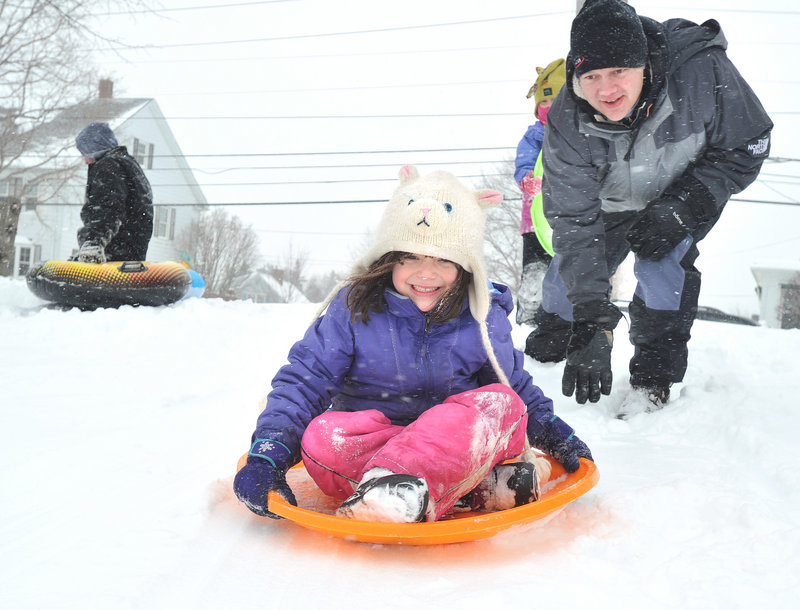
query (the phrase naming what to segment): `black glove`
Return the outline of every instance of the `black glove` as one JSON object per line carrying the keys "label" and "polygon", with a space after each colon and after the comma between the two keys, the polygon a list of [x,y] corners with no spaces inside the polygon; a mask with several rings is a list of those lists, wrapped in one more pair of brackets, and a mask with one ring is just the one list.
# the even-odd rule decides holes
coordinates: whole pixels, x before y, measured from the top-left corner
{"label": "black glove", "polygon": [[693,177],[683,177],[678,185],[668,188],[662,196],[649,203],[629,229],[626,236],[632,250],[640,259],[658,261],[666,256],[688,235],[698,228],[700,223],[710,220],[717,212],[713,197],[706,187]]}
{"label": "black glove", "polygon": [[573,328],[573,332],[567,348],[567,358],[562,380],[562,391],[565,396],[570,396],[575,393],[576,401],[580,404],[584,404],[588,398],[590,402],[594,403],[599,401],[601,393],[605,395],[610,395],[612,380],[612,372],[610,359],[613,342],[613,331],[599,329],[594,325],[582,324]]}
{"label": "black glove", "polygon": [[97,263],[101,264],[106,262],[106,258],[103,246],[97,243],[89,241],[85,241],[73,259],[79,262],[92,263]]}
{"label": "black glove", "polygon": [[285,478],[286,464],[291,455],[289,449],[280,442],[269,439],[258,439],[254,443],[249,453],[246,465],[239,470],[235,477],[233,486],[236,495],[250,510],[259,515],[276,519],[281,518],[268,510],[268,495],[270,491],[276,491],[293,505],[297,504],[295,497]]}
{"label": "black glove", "polygon": [[574,434],[574,430],[557,416],[553,415],[547,422],[529,422],[528,429],[529,438],[532,446],[543,451],[558,460],[567,472],[575,472],[580,466],[579,458],[583,457],[594,461],[590,450],[586,444]]}
{"label": "black glove", "polygon": [[619,309],[608,301],[594,301],[573,306],[574,319],[571,334],[567,349],[566,362],[562,378],[562,393],[566,396],[571,396],[574,391],[577,403],[584,404],[588,400],[593,403],[598,402],[602,394],[607,395],[611,393],[612,380],[611,353],[613,342],[613,330],[622,315]]}
{"label": "black glove", "polygon": [[627,232],[626,239],[630,243],[631,249],[640,259],[658,261],[666,256],[688,235],[697,228],[698,222],[689,205],[677,199],[669,197],[662,197],[651,202],[640,214],[638,218]]}

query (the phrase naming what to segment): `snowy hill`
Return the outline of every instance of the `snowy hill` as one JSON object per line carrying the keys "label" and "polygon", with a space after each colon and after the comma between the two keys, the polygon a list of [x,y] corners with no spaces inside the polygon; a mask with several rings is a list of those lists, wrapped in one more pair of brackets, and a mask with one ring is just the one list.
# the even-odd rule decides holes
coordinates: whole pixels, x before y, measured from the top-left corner
{"label": "snowy hill", "polygon": [[[800,420],[799,332],[707,322],[696,322],[685,383],[673,388],[674,401],[662,412],[617,421],[611,414],[627,393],[627,362],[631,353],[622,321],[614,354],[615,380],[612,395],[596,405],[580,406],[560,395],[561,366],[526,362],[537,383],[555,400],[556,410],[591,447],[601,475],[599,485],[547,522],[520,527],[485,541],[430,548],[369,545],[328,538],[289,524],[256,517],[235,499],[230,488],[237,458],[246,450],[263,395],[292,343],[301,336],[317,307],[191,299],[166,308],[125,308],[87,313],[42,310],[23,282],[0,278],[0,334],[4,356],[0,372],[0,468],[3,492],[0,513],[0,607],[16,610],[50,608],[68,609],[375,608],[582,608],[794,608],[800,591],[795,561],[800,553],[800,478],[794,459]],[[517,327],[515,337],[521,346],[528,331]]]}

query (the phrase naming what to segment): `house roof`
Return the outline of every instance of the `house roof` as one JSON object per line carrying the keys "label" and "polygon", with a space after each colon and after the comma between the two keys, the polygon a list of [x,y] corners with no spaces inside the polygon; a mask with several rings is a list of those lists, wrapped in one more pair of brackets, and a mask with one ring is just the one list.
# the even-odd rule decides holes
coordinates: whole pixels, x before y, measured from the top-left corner
{"label": "house roof", "polygon": [[[177,169],[184,177],[184,183],[191,191],[191,200],[198,205],[205,205],[207,201],[176,141],[154,98],[124,98],[100,97],[73,105],[62,110],[52,120],[37,126],[33,130],[20,134],[12,143],[0,137],[0,148],[4,148],[5,158],[14,160],[8,165],[16,172],[44,168],[48,170],[56,168],[68,171],[83,167],[83,161],[75,152],[75,139],[82,129],[92,122],[107,122],[122,144],[118,128],[140,112],[153,121],[166,145],[166,153],[172,156]],[[16,147],[17,154],[11,154],[9,147]],[[169,203],[170,199],[159,199],[159,203]]]}
{"label": "house roof", "polygon": [[37,127],[32,133],[26,134],[28,138],[28,146],[38,151],[49,150],[54,153],[66,145],[71,148],[78,133],[88,124],[94,122],[107,122],[113,130],[121,124],[129,117],[151,102],[152,98],[99,98],[71,106],[61,112],[52,120]]}
{"label": "house roof", "polygon": [[281,282],[267,271],[261,269],[239,277],[234,282],[234,290],[239,297],[258,294],[265,296],[265,300],[277,302],[308,303],[308,299],[296,285],[288,281]]}
{"label": "house roof", "polygon": [[113,129],[152,100],[151,98],[101,98],[79,104],[64,110],[52,121],[46,125],[47,131],[42,134],[52,139],[73,138],[78,134],[83,127],[93,122],[107,122]]}
{"label": "house roof", "polygon": [[759,260],[754,262],[751,266],[751,270],[756,271],[787,271],[800,272],[800,260],[784,259],[772,259],[768,260]]}

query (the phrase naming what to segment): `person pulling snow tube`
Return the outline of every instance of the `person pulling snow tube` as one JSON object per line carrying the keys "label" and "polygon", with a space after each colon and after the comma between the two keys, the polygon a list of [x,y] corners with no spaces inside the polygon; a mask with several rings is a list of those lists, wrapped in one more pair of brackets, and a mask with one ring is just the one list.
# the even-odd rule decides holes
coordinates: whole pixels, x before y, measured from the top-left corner
{"label": "person pulling snow tube", "polygon": [[188,269],[176,262],[117,261],[100,264],[69,261],[50,260],[32,268],[26,276],[27,286],[39,298],[63,306],[71,306],[86,309],[105,307],[114,308],[124,305],[134,305],[157,306],[171,304],[183,298],[190,290],[193,281]]}

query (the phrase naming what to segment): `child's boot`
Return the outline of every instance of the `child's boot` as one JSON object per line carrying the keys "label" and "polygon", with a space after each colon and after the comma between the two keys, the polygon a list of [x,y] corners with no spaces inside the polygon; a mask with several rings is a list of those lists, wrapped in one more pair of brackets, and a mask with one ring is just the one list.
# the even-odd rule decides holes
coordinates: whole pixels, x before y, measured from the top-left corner
{"label": "child's boot", "polygon": [[392,473],[381,476],[372,477],[367,473],[355,492],[343,502],[336,512],[337,516],[366,521],[379,522],[412,523],[424,520],[429,500],[428,484],[421,478],[409,475]]}
{"label": "child's boot", "polygon": [[508,464],[500,464],[494,467],[486,478],[482,481],[470,492],[458,500],[454,507],[454,511],[458,512],[469,511],[492,511],[505,510],[533,502],[538,500],[540,492],[539,476],[537,468],[530,462],[515,462]]}

